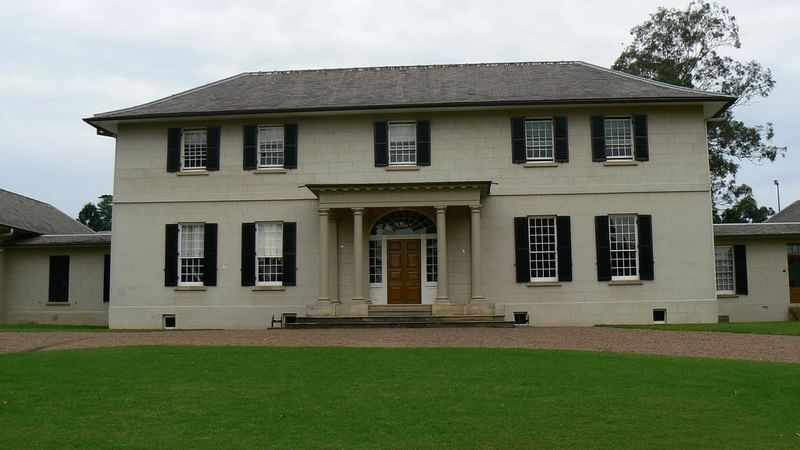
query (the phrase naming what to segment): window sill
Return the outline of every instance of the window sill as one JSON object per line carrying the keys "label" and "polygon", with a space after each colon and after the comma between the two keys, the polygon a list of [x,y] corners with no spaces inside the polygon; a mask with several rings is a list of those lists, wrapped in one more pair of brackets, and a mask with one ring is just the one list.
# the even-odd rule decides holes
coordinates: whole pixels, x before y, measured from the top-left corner
{"label": "window sill", "polygon": [[525,168],[530,168],[551,167],[558,167],[559,163],[552,161],[528,161],[523,164],[524,169]]}
{"label": "window sill", "polygon": [[251,291],[284,291],[286,290],[285,286],[254,286]]}
{"label": "window sill", "polygon": [[737,294],[717,294],[717,299],[734,299],[739,298],[739,295]]}
{"label": "window sill", "polygon": [[205,176],[209,175],[209,171],[205,170],[183,170],[176,172],[177,177],[178,176]]}
{"label": "window sill", "polygon": [[72,303],[68,301],[64,302],[53,302],[50,301],[46,302],[47,307],[48,306],[70,306],[71,304]]}
{"label": "window sill", "polygon": [[281,167],[272,167],[268,168],[267,167],[263,168],[260,168],[253,170],[253,174],[280,174],[287,173],[288,169]]}
{"label": "window sill", "polygon": [[207,291],[207,287],[205,286],[178,286],[173,289],[176,291]]}
{"label": "window sill", "polygon": [[557,287],[562,285],[561,282],[557,281],[533,281],[526,283],[527,288],[528,287]]}
{"label": "window sill", "polygon": [[416,165],[390,165],[385,167],[386,172],[387,171],[419,171],[420,167]]}
{"label": "window sill", "polygon": [[643,282],[640,280],[612,280],[608,282],[609,287],[610,286],[621,285],[643,285]]}
{"label": "window sill", "polygon": [[604,166],[636,166],[638,165],[638,161],[634,160],[621,159],[619,160],[608,160],[604,161]]}

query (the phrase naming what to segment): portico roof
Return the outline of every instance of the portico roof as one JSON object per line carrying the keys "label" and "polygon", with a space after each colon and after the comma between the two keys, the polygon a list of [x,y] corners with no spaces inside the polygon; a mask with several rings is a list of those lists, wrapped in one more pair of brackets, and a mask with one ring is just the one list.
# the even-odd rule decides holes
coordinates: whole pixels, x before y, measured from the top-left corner
{"label": "portico roof", "polygon": [[393,183],[353,183],[331,184],[310,184],[302,186],[308,188],[319,200],[320,208],[383,207],[406,206],[480,206],[482,198],[489,194],[492,182],[481,180],[465,181],[425,182]]}

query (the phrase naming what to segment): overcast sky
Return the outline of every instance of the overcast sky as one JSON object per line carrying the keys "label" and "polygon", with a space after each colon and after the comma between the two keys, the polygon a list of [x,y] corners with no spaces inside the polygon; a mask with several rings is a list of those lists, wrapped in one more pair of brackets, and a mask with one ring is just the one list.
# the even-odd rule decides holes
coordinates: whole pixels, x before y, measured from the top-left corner
{"label": "overcast sky", "polygon": [[[0,1],[0,187],[45,201],[75,217],[83,204],[113,190],[114,139],[97,136],[81,119],[96,113],[139,104],[245,71],[365,66],[481,62],[580,60],[609,67],[630,39],[629,29],[645,20],[660,5],[684,9],[689,1],[563,1],[559,2],[482,0],[373,2],[349,0],[304,2],[232,1],[78,1]],[[788,156],[771,165],[743,162],[738,181],[752,185],[759,203],[777,208],[774,179],[779,179],[782,207],[800,198],[800,90],[800,25],[800,5],[791,0],[757,2],[740,0],[723,2],[738,19],[743,47],[729,55],[741,60],[755,59],[771,69],[778,84],[770,97],[736,109],[735,115],[749,123],[775,123],[775,144],[789,146]]]}

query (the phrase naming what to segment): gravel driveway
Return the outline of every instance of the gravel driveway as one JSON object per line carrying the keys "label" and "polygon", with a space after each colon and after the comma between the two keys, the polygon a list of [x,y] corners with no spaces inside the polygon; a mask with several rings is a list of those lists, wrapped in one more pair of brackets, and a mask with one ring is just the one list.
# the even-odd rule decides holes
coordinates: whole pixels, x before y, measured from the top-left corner
{"label": "gravel driveway", "polygon": [[753,360],[800,363],[800,337],[706,332],[691,332],[582,327],[557,327],[547,328],[521,327],[512,329],[469,328],[389,329],[348,329],[220,331],[85,332],[0,332],[0,353],[134,345],[287,346],[419,347],[483,347],[561,349]]}

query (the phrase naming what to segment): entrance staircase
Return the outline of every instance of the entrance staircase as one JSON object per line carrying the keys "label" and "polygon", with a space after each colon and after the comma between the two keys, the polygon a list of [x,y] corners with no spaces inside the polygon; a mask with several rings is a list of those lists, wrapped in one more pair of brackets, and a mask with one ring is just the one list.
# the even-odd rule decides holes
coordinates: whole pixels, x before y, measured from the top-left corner
{"label": "entrance staircase", "polygon": [[369,305],[367,316],[319,316],[297,317],[293,323],[285,323],[283,327],[295,329],[322,328],[421,328],[444,327],[500,327],[505,328],[514,327],[514,322],[508,321],[501,315],[434,315],[431,305]]}

